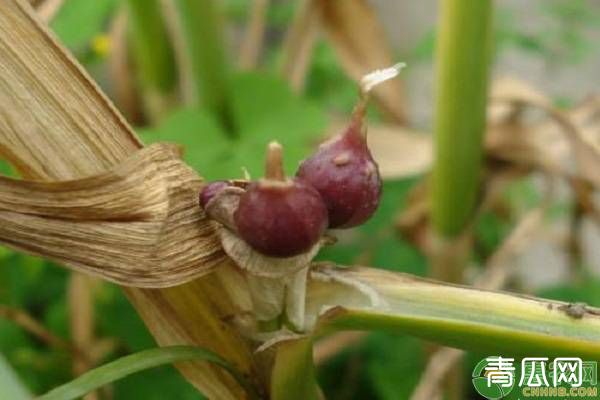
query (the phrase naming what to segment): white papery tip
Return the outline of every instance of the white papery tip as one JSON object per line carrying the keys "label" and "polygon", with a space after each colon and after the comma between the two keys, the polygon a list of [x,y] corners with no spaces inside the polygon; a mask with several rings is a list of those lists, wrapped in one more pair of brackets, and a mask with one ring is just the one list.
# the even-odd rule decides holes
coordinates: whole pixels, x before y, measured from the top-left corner
{"label": "white papery tip", "polygon": [[398,76],[401,70],[406,67],[406,63],[400,62],[391,67],[377,70],[373,71],[362,77],[360,84],[363,93],[367,93],[371,91],[374,87],[381,83]]}

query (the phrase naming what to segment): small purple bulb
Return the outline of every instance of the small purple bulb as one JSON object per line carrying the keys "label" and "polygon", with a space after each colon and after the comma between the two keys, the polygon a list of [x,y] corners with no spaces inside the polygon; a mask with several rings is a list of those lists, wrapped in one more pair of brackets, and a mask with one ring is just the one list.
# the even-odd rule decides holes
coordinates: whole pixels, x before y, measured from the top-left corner
{"label": "small purple bulb", "polygon": [[201,191],[199,195],[199,203],[202,209],[206,209],[207,203],[222,190],[232,185],[227,181],[213,181],[204,186]]}
{"label": "small purple bulb", "polygon": [[277,257],[288,257],[295,256],[307,251],[319,241],[328,224],[326,207],[319,193],[311,186],[296,179],[286,179],[283,173],[281,154],[281,146],[275,143],[271,143],[268,149],[266,178],[250,185],[240,199],[239,205],[234,215],[234,220],[240,237],[250,245],[255,250],[268,256]]}
{"label": "small purple bulb", "polygon": [[348,228],[361,225],[371,217],[378,207],[382,192],[382,183],[378,167],[367,145],[363,124],[364,110],[360,104],[355,111],[351,122],[344,132],[320,146],[315,154],[302,162],[296,175],[300,179],[315,187],[323,199],[328,209],[329,223],[329,228]]}

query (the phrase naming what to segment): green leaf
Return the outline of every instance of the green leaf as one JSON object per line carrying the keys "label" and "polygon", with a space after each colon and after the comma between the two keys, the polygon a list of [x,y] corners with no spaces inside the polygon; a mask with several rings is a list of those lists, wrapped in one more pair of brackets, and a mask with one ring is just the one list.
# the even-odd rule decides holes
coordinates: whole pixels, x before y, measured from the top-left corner
{"label": "green leaf", "polygon": [[337,355],[319,367],[318,371],[319,375],[319,382],[327,399],[361,400],[366,399],[377,399],[384,400],[373,386],[374,383],[368,373],[369,363],[371,359],[375,362],[380,354],[376,351],[372,351],[372,346],[368,345],[366,341],[356,345],[346,347]]}
{"label": "green leaf", "polygon": [[51,23],[51,27],[65,45],[73,50],[81,50],[87,46],[95,35],[102,32],[110,15],[114,10],[120,0],[97,0],[93,1],[85,0],[67,0]]}
{"label": "green leaf", "polygon": [[216,354],[203,348],[187,346],[169,346],[141,351],[135,354],[129,355],[85,373],[72,381],[53,390],[39,397],[38,400],[69,400],[77,398],[104,385],[132,374],[146,369],[177,362],[199,360],[207,361],[220,366],[231,374],[247,391],[250,398],[258,398],[252,387],[236,369]]}
{"label": "green leaf", "polygon": [[192,109],[182,109],[173,112],[162,120],[157,128],[144,130],[139,132],[146,143],[165,142],[173,142],[184,146],[184,160],[204,177],[208,179],[222,179],[241,176],[240,167],[236,168],[232,162],[234,148],[232,140],[228,139],[214,118],[207,111]]}
{"label": "green leaf", "polygon": [[14,371],[1,354],[0,355],[0,398],[15,400],[27,400],[32,397],[27,390]]}
{"label": "green leaf", "polygon": [[357,345],[347,347],[339,354],[319,368],[319,381],[325,393],[327,399],[361,400],[366,399],[393,400],[408,399],[419,379],[424,365],[424,343],[415,338],[407,337],[400,338],[384,333],[374,333],[367,336],[362,342]]}
{"label": "green leaf", "polygon": [[327,279],[309,285],[307,309],[309,313],[309,320],[324,308],[330,310],[321,317],[316,329],[317,335],[339,330],[379,330],[407,334],[453,347],[509,356],[577,356],[590,360],[600,360],[600,310],[589,308],[589,312],[577,313],[583,309],[568,304],[524,296],[445,284],[408,275],[369,268],[333,268],[329,266],[321,266],[316,271],[326,275]]}
{"label": "green leaf", "polygon": [[312,339],[308,337],[281,342],[278,346],[271,381],[271,400],[319,400],[319,390],[315,375],[312,352]]}
{"label": "green leaf", "polygon": [[136,352],[157,346],[156,342],[148,331],[142,320],[126,297],[122,290],[113,285],[103,285],[96,298],[97,305],[96,318],[97,327],[100,331],[100,336],[107,337],[115,337],[122,341],[127,350],[131,352]]}
{"label": "green leaf", "polygon": [[234,84],[233,101],[235,116],[240,134],[235,138],[229,138],[219,125],[215,117],[205,109],[182,109],[174,112],[161,121],[158,127],[142,131],[141,135],[147,143],[165,141],[178,143],[185,148],[184,160],[208,180],[236,178],[242,177],[242,168],[246,168],[254,178],[263,176],[264,152],[269,141],[278,140],[284,147],[284,161],[287,173],[293,175],[300,161],[306,158],[325,130],[326,120],[324,112],[314,105],[294,95],[283,81],[277,78],[259,74],[247,73],[235,77]]}
{"label": "green leaf", "polygon": [[257,73],[244,73],[235,77],[234,82],[233,104],[240,133],[240,142],[236,154],[238,168],[242,166],[246,167],[254,177],[262,176],[264,159],[263,155],[267,144],[273,140],[279,141],[284,147],[284,161],[287,174],[292,175],[295,171],[299,162],[308,156],[312,149],[320,140],[325,131],[327,122],[323,110],[311,103],[293,94],[286,83],[279,78]]}
{"label": "green leaf", "polygon": [[370,357],[366,360],[368,377],[381,400],[409,399],[411,394],[418,382],[425,365],[424,343],[410,337],[402,338],[393,337],[389,335],[379,333],[371,336],[369,345]]}

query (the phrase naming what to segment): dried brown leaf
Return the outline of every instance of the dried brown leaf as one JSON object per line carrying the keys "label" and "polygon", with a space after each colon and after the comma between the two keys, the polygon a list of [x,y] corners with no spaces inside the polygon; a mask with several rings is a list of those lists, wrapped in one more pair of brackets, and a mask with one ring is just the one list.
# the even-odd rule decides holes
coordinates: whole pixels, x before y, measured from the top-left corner
{"label": "dried brown leaf", "polygon": [[424,133],[412,131],[398,126],[386,125],[375,125],[369,127],[368,140],[371,151],[378,164],[383,177],[389,179],[395,179],[417,175],[428,171],[433,161],[433,149],[431,136]]}
{"label": "dried brown leaf", "polygon": [[[348,75],[357,81],[363,76],[369,72],[396,64],[392,51],[386,39],[386,34],[373,9],[366,0],[316,0],[323,27],[337,54],[343,67]],[[395,79],[378,86],[373,92],[373,97],[385,113],[396,123],[406,125],[408,118],[404,87],[401,80]]]}
{"label": "dried brown leaf", "polygon": [[[13,163],[25,178],[45,181],[78,179],[104,173],[118,165],[142,147],[141,143],[128,125],[82,69],[56,42],[36,18],[30,6],[21,0],[5,0],[0,3],[0,153]],[[220,271],[233,268],[225,263],[214,273],[178,286],[166,289],[126,289],[126,293],[160,345],[186,344],[206,347],[218,353],[234,365],[245,375],[258,376],[249,345],[226,320],[239,312],[235,299],[231,298],[219,277]],[[187,378],[210,398],[228,400],[245,398],[243,390],[228,374],[206,363],[184,363],[178,366]],[[7,218],[8,222],[14,217],[37,220],[42,217],[15,213]],[[108,246],[97,249],[97,256],[109,259]],[[64,234],[75,221],[65,220]],[[135,229],[137,235],[147,235],[147,229]],[[188,187],[180,193],[182,204],[188,204],[183,198]],[[138,228],[143,222],[133,223]],[[181,251],[192,251],[181,246]],[[165,235],[175,234],[172,230]],[[195,242],[187,245],[193,248]]]}
{"label": "dried brown leaf", "polygon": [[190,168],[180,161],[170,145],[153,145],[137,152],[108,172],[79,180],[48,182],[21,181],[0,177],[0,239],[9,246],[58,261],[73,268],[126,286],[145,287],[165,287],[182,283],[212,271],[224,256],[210,226],[198,208],[197,195],[201,181]]}
{"label": "dried brown leaf", "polygon": [[499,121],[490,129],[486,138],[486,146],[489,153],[504,160],[536,167],[566,177],[579,178],[599,186],[600,180],[596,172],[600,167],[600,117],[600,103],[586,104],[583,111],[578,107],[564,111],[538,100],[513,94],[503,97],[493,97],[496,102],[507,104],[519,109],[526,107],[540,111],[545,115],[545,119],[537,123],[525,123],[518,118],[509,118]]}

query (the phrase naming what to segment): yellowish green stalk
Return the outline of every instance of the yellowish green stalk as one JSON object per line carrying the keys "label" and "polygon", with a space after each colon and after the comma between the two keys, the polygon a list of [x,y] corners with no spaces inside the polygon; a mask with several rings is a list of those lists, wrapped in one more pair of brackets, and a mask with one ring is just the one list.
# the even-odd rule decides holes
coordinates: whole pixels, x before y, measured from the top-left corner
{"label": "yellowish green stalk", "polygon": [[440,235],[446,237],[454,237],[462,233],[472,216],[479,192],[479,183],[482,154],[482,140],[485,129],[485,121],[489,65],[492,42],[492,0],[441,0],[441,5],[436,58],[437,65],[436,76],[437,85],[435,119],[435,159],[433,173],[432,198],[432,221],[435,231]]}
{"label": "yellowish green stalk", "polygon": [[307,320],[311,320],[329,306],[338,306],[327,310],[316,327],[316,335],[339,330],[382,330],[400,334],[406,334],[456,348],[506,356],[562,356],[581,357],[587,360],[600,360],[600,310],[582,305],[575,305],[519,295],[447,284],[403,274],[368,268],[331,269],[327,267],[320,270],[329,278],[311,282],[308,289]]}

